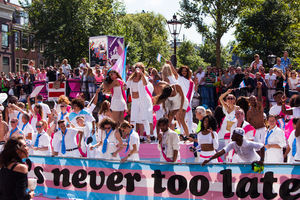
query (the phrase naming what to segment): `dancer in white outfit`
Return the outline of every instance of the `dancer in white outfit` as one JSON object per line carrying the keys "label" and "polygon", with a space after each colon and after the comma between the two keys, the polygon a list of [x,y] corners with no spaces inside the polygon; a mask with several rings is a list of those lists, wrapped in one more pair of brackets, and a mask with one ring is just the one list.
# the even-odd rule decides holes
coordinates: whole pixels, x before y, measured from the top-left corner
{"label": "dancer in white outfit", "polygon": [[137,130],[136,124],[139,123],[144,124],[141,126],[139,126],[140,134],[143,134],[144,130],[145,130],[147,137],[147,142],[151,141],[150,138],[150,123],[153,123],[153,112],[152,95],[149,90],[148,87],[148,82],[144,74],[145,72],[145,68],[143,64],[141,63],[136,63],[134,66],[136,70],[135,71],[129,78],[127,82],[127,86],[130,90],[130,92],[132,99],[131,109],[130,116],[130,123],[134,125]]}
{"label": "dancer in white outfit", "polygon": [[123,137],[128,137],[128,141],[126,145],[127,146],[122,145],[126,148],[125,153],[128,151],[128,155],[121,160],[122,163],[126,161],[126,160],[131,161],[140,161],[139,154],[140,141],[138,133],[134,131],[133,127],[129,122],[125,121],[121,124],[120,128],[123,134]]}
{"label": "dancer in white outfit", "polygon": [[169,113],[168,119],[170,124],[172,120],[176,114],[176,118],[183,127],[185,136],[186,135],[187,137],[189,134],[188,128],[186,123],[185,120],[186,111],[188,107],[188,101],[181,88],[180,85],[176,84],[171,86],[167,85],[164,87],[161,95],[157,97],[156,101],[156,105],[163,103],[165,110],[168,109]]}
{"label": "dancer in white outfit", "polygon": [[[197,139],[198,145],[197,149],[202,151],[200,153],[199,160],[198,160],[201,164],[205,160],[213,156],[216,152],[215,150],[218,149],[219,144],[218,141],[218,136],[216,132],[217,124],[216,120],[212,116],[208,115],[203,118],[201,126],[201,130],[197,135]],[[219,162],[215,158],[212,162],[214,163]]]}
{"label": "dancer in white outfit", "polygon": [[124,111],[127,110],[126,100],[126,96],[124,90],[123,92],[123,87],[124,83],[122,80],[122,78],[119,73],[115,70],[110,70],[107,75],[108,76],[106,81],[107,82],[103,84],[104,90],[104,92],[111,92],[112,94],[111,105],[112,115],[112,119],[118,123],[120,125],[124,120]]}
{"label": "dancer in white outfit", "polygon": [[286,140],[284,132],[279,128],[277,127],[276,122],[276,116],[274,115],[269,115],[268,119],[269,129],[268,127],[267,133],[265,137],[265,158],[264,162],[267,163],[283,163],[283,149],[286,145]]}
{"label": "dancer in white outfit", "polygon": [[100,127],[99,131],[101,131],[101,140],[96,145],[92,145],[89,150],[93,150],[101,145],[102,149],[100,150],[98,155],[95,155],[96,158],[102,158],[107,159],[120,160],[119,152],[123,149],[121,136],[117,129],[117,123],[111,119],[109,118],[104,118],[100,123],[99,127]]}

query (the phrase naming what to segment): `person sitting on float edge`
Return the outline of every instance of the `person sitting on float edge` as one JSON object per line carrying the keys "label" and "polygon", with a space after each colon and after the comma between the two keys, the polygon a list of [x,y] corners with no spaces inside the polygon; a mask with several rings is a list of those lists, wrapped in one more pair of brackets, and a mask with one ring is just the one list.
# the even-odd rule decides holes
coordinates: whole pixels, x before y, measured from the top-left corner
{"label": "person sitting on float edge", "polygon": [[238,155],[240,158],[240,162],[250,162],[250,163],[254,161],[262,161],[260,156],[257,154],[256,149],[263,149],[264,145],[260,143],[249,141],[242,137],[246,134],[245,133],[244,129],[240,128],[235,128],[237,129],[234,129],[232,137],[231,136],[232,141],[227,145],[220,151],[219,151],[214,155],[210,158],[205,160],[202,164],[202,166],[206,165],[209,162],[214,159],[219,157],[228,152],[232,149],[235,149],[235,151]]}

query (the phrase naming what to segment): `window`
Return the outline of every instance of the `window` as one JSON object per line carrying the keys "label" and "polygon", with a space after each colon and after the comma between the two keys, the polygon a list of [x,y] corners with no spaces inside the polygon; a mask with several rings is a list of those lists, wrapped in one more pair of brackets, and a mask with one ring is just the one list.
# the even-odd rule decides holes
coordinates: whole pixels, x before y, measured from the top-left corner
{"label": "window", "polygon": [[17,31],[15,33],[15,49],[20,49],[20,33],[21,32]]}
{"label": "window", "polygon": [[39,66],[40,68],[44,68],[44,60],[40,60]]}
{"label": "window", "polygon": [[24,34],[22,31],[22,49],[28,49],[29,45],[29,39],[27,34]]}
{"label": "window", "polygon": [[3,65],[7,65],[8,67],[9,63],[9,57],[3,57]]}
{"label": "window", "polygon": [[31,50],[31,51],[35,51],[35,46],[34,39],[34,35],[30,35],[29,38],[29,45],[31,46],[29,46]]}
{"label": "window", "polygon": [[8,47],[9,45],[8,29],[8,25],[4,24],[2,24],[2,46],[4,47]]}
{"label": "window", "polygon": [[23,59],[22,62],[22,67],[23,71],[28,71],[28,66],[29,60],[27,59]]}
{"label": "window", "polygon": [[20,24],[24,26],[28,25],[29,20],[28,19],[28,14],[25,12],[20,12]]}
{"label": "window", "polygon": [[38,51],[43,52],[44,52],[44,44],[42,44],[44,43],[40,44],[40,50]]}
{"label": "window", "polygon": [[20,58],[16,58],[15,65],[16,65],[15,68],[16,68],[15,71],[18,72],[20,71]]}

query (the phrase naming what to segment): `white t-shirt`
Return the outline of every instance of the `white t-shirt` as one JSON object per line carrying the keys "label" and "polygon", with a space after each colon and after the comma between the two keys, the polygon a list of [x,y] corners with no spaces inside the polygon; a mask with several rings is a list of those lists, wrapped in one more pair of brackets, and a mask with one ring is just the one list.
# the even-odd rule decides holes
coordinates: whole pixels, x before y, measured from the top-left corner
{"label": "white t-shirt", "polygon": [[[263,65],[263,61],[260,59],[259,58],[259,63],[257,65],[257,69],[259,69],[259,67]],[[250,67],[253,67],[254,62],[255,64],[255,59],[251,64]]]}
{"label": "white t-shirt", "polygon": [[26,124],[23,130],[23,126],[21,127],[20,128],[24,134],[26,138],[30,132],[31,133],[33,134],[34,133],[34,129],[32,128],[31,124],[28,123],[27,126]]}
{"label": "white t-shirt", "polygon": [[293,109],[292,107],[293,113],[293,117],[295,118],[300,117],[300,107],[294,107]]}
{"label": "white t-shirt", "polygon": [[202,73],[197,73],[196,76],[198,79],[198,84],[203,85],[205,84],[205,81],[204,81],[200,84],[201,79],[205,76],[205,72],[203,70]]}
{"label": "white t-shirt", "polygon": [[272,106],[270,109],[269,114],[272,115],[279,115],[280,111],[281,113],[282,108],[281,104],[280,106],[276,104],[277,105]]}
{"label": "white t-shirt", "polygon": [[137,132],[133,131],[131,135],[130,134],[129,149],[131,150],[133,149],[133,145],[136,144],[137,148],[137,151],[139,151],[140,144],[140,140],[139,136]]}
{"label": "white t-shirt", "polygon": [[[51,139],[49,135],[44,131],[40,134],[43,134],[39,137],[39,141],[38,146],[40,148],[44,147],[48,147],[48,150],[47,151],[43,151],[39,150],[33,151],[33,155],[43,155],[50,156],[51,154],[51,147],[50,143]],[[34,146],[35,144],[38,133],[39,132],[35,132],[33,135],[32,140],[32,145]]]}
{"label": "white t-shirt", "polygon": [[[297,164],[300,160],[300,150],[299,152],[300,144],[300,136],[296,137],[296,149],[297,149],[296,153],[294,157],[295,160],[297,160]],[[294,133],[293,135],[295,135],[295,132],[296,131],[291,132]],[[291,148],[292,150],[292,145],[290,146]],[[293,142],[294,141],[290,142],[293,143]]]}
{"label": "white t-shirt", "polygon": [[250,141],[248,141],[244,139],[242,144],[241,146],[237,145],[235,141],[232,142],[223,148],[224,149],[226,153],[233,149],[235,149],[235,151],[241,159],[242,161],[251,163],[254,161],[258,161],[260,160],[260,156],[256,153],[256,149],[261,149],[264,145],[261,143],[254,142]]}
{"label": "white t-shirt", "polygon": [[[292,154],[293,148],[293,144],[295,137],[295,130],[293,130],[290,134],[290,135],[287,142],[288,142],[288,144],[290,148],[290,152],[289,152],[287,161],[288,163],[292,163],[294,162],[294,158]],[[296,141],[296,146],[298,146],[297,143]]]}
{"label": "white t-shirt", "polygon": [[[77,145],[76,136],[79,130],[71,128],[67,128],[67,132],[65,136],[65,142],[66,150],[71,149],[77,148],[78,147]],[[52,143],[53,143],[53,148],[55,152],[59,152],[59,154],[61,153],[62,135],[62,131],[59,131],[54,134],[54,135]]]}
{"label": "white t-shirt", "polygon": [[[42,102],[37,104],[40,104],[42,106],[43,114],[43,119],[47,121],[47,115],[52,113],[51,112],[51,111],[48,105]],[[34,109],[35,105],[34,103],[32,106],[32,109]]]}
{"label": "white t-shirt", "polygon": [[[268,81],[268,82],[271,88],[272,86],[276,80],[276,75],[273,73],[272,75],[266,74],[265,76],[265,80]],[[276,86],[275,84],[273,88],[277,87]]]}

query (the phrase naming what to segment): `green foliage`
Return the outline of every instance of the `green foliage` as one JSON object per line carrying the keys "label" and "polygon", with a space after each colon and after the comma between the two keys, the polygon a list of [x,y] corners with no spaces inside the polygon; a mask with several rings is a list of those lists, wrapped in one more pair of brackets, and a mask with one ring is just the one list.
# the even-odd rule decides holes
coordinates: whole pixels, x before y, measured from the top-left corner
{"label": "green foliage", "polygon": [[[205,40],[204,44],[200,45],[199,48],[199,55],[203,58],[205,62],[210,64],[212,66],[216,66],[216,53],[215,55],[216,50],[216,46],[208,40]],[[221,52],[221,68],[227,68],[232,59],[231,60],[232,55],[229,50],[229,46],[227,47],[221,47],[222,51]]]}
{"label": "green foliage", "polygon": [[160,14],[156,14],[153,12],[148,12],[146,13],[126,14],[125,16],[119,19],[117,24],[118,28],[114,30],[114,34],[124,36],[126,43],[130,43],[128,50],[127,59],[127,63],[132,64],[138,62],[142,62],[146,65],[150,64],[152,67],[159,68],[162,66],[162,63],[157,62],[156,59],[158,53],[162,54],[167,60],[169,56],[169,50],[170,48],[167,42],[168,37],[168,33],[166,29],[166,19]]}
{"label": "green foliage", "polygon": [[238,43],[234,48],[234,52],[238,54],[242,58],[249,63],[253,60],[253,55],[257,53],[266,63],[266,57],[271,53],[281,57],[284,51],[288,50],[290,54],[297,58],[296,54],[299,54],[299,4],[298,9],[295,2],[280,0],[265,0],[258,3],[254,6],[244,10],[240,17],[235,34]]}
{"label": "green foliage", "polygon": [[[178,55],[178,61],[181,65],[185,65],[187,66],[194,71],[196,71],[200,65],[201,66],[203,67],[208,65],[208,63],[205,63],[203,57],[202,59],[200,55],[199,57],[199,51],[197,45],[192,43],[191,41],[184,41],[181,45],[178,50],[177,57]],[[178,66],[180,66],[179,64]]]}
{"label": "green foliage", "polygon": [[79,62],[82,57],[88,57],[88,39],[90,36],[105,35],[109,34],[114,27],[114,25],[118,18],[125,14],[124,11],[124,6],[118,0],[58,0],[33,0],[30,4],[27,0],[23,5],[23,6],[30,16],[30,26],[28,26],[28,31],[35,33],[36,40],[45,44],[45,48],[44,55],[46,59],[54,60],[67,58],[73,68],[77,62]]}
{"label": "green foliage", "polygon": [[[197,31],[207,38],[210,42],[216,46],[216,63],[217,67],[221,67],[221,38],[229,29],[235,25],[235,22],[239,14],[244,7],[250,5],[251,0],[203,0],[182,0],[180,3],[181,10],[179,13],[182,18],[181,19],[184,23],[186,28],[188,28],[195,24]],[[207,24],[203,21],[206,16],[212,18],[213,22],[212,24]]]}

